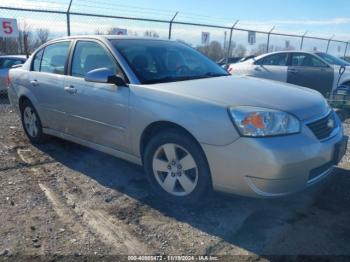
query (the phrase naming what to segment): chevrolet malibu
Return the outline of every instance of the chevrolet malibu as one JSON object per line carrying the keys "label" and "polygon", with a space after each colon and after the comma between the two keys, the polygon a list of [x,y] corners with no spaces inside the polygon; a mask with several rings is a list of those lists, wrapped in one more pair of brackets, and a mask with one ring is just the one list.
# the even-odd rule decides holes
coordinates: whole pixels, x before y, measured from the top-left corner
{"label": "chevrolet malibu", "polygon": [[48,135],[60,137],[144,166],[149,182],[155,193],[164,199],[182,204],[199,202],[211,190],[221,191],[255,197],[277,197],[292,193],[316,183],[329,175],[345,153],[347,142],[340,121],[320,93],[309,89],[267,80],[245,77],[229,76],[220,66],[187,45],[173,41],[109,36],[80,36],[59,39],[49,42],[38,49],[22,67],[10,70],[9,79],[9,96],[12,104],[20,114],[24,130],[30,141],[35,144],[44,142]]}

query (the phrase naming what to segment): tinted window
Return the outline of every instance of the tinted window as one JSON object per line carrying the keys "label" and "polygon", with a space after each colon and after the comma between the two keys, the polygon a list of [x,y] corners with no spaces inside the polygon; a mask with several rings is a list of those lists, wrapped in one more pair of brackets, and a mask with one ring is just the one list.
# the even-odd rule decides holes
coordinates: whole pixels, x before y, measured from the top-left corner
{"label": "tinted window", "polygon": [[3,69],[10,68],[15,65],[22,64],[25,62],[19,59],[13,58],[3,58],[1,59],[0,60],[0,69]]}
{"label": "tinted window", "polygon": [[110,53],[98,43],[89,41],[79,41],[76,45],[73,58],[72,65],[72,76],[80,77],[84,77],[89,71],[100,68],[107,68],[111,70],[117,74],[122,75],[121,70],[118,69],[114,60]]}
{"label": "tinted window", "polygon": [[322,58],[326,61],[331,64],[336,65],[343,66],[341,65],[350,66],[350,62],[349,64],[348,62],[344,60],[329,54],[323,53],[316,53],[316,55],[320,56]]}
{"label": "tinted window", "polygon": [[286,66],[288,57],[288,54],[286,53],[280,53],[276,54],[270,55],[266,57],[265,57],[262,59],[260,64],[262,65],[275,66]]}
{"label": "tinted window", "polygon": [[36,54],[33,60],[32,69],[34,71],[40,71],[41,60],[42,58],[43,53],[43,49],[38,52]]}
{"label": "tinted window", "polygon": [[144,40],[130,39],[128,40],[111,40],[112,43],[125,59],[139,79],[141,83],[145,84],[180,81],[192,79],[215,77],[229,75],[225,70],[199,52],[184,44],[175,42],[156,40]]}
{"label": "tinted window", "polygon": [[315,67],[326,67],[327,65],[319,59],[309,54],[295,53],[292,56],[292,57],[291,65],[294,66]]}
{"label": "tinted window", "polygon": [[68,55],[70,42],[59,42],[45,47],[40,68],[40,72],[45,72],[57,74],[64,74],[65,65],[66,61]]}

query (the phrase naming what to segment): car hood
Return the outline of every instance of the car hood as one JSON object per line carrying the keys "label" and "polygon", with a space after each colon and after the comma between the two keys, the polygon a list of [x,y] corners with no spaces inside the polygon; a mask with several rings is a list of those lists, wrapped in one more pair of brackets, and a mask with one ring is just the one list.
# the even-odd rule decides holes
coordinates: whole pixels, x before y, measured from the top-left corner
{"label": "car hood", "polygon": [[257,78],[241,76],[225,76],[223,77],[216,77],[203,79],[165,83],[157,84],[152,86],[158,89],[179,95],[186,96],[213,102],[227,107],[234,106],[250,106],[261,107],[279,110],[291,113],[298,117],[301,120],[306,120],[326,113],[329,109],[328,103],[319,92],[306,88],[274,81]]}

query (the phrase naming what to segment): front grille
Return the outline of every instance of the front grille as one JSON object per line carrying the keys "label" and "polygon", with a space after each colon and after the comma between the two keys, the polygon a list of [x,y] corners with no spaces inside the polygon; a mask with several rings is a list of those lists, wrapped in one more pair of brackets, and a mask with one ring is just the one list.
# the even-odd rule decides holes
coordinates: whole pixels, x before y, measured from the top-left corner
{"label": "front grille", "polygon": [[[336,126],[337,124],[333,112],[332,112],[323,118],[308,124],[307,125],[317,138],[321,140],[329,137]],[[331,118],[333,121],[333,126],[329,125],[329,122]]]}

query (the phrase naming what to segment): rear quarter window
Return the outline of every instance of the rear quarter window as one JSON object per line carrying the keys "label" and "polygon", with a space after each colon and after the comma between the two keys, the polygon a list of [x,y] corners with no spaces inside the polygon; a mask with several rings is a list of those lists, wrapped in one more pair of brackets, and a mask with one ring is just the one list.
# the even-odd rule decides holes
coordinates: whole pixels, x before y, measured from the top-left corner
{"label": "rear quarter window", "polygon": [[40,71],[40,69],[41,61],[44,49],[43,49],[39,51],[35,54],[35,56],[33,60],[32,67],[32,71]]}

